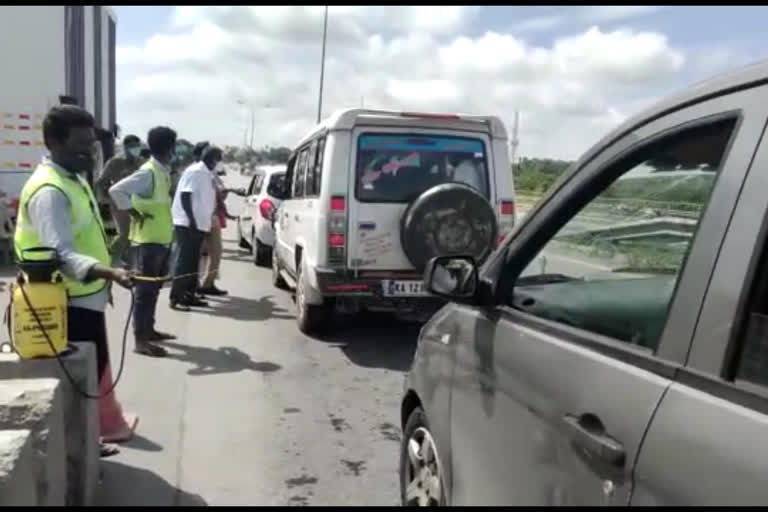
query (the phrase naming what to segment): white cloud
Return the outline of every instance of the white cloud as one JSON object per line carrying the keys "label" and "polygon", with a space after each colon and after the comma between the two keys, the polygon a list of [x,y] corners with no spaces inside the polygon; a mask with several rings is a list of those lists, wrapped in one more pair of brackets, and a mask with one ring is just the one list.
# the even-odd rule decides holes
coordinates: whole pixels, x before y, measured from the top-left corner
{"label": "white cloud", "polygon": [[[607,32],[595,27],[576,35],[560,38],[549,46],[534,46],[512,35],[488,32],[476,37],[463,36],[477,9],[473,7],[333,7],[329,9],[328,41],[324,91],[324,115],[338,108],[358,106],[362,95],[368,108],[452,111],[499,115],[509,123],[516,108],[522,112],[520,154],[570,158],[576,157],[624,117],[633,96],[644,96],[648,88],[669,87],[687,58],[661,34],[620,30]],[[118,50],[118,114],[125,133],[134,132],[143,137],[149,127],[160,123],[174,126],[182,137],[193,140],[209,139],[220,144],[240,144],[250,120],[247,108],[235,103],[241,98],[256,107],[255,145],[294,145],[316,121],[323,6],[251,7],[177,7],[170,32],[153,36],[141,47],[123,47]]]}
{"label": "white cloud", "polygon": [[652,14],[657,12],[663,7],[659,6],[561,6],[558,13],[533,17],[518,22],[512,28],[512,33],[520,33],[550,31],[560,28],[603,23],[614,23]]}

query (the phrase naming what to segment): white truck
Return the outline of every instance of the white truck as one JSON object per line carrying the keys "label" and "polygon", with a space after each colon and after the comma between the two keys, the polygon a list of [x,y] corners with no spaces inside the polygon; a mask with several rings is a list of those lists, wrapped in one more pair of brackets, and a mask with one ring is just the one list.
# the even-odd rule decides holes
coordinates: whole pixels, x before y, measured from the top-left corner
{"label": "white truck", "polygon": [[0,65],[4,79],[0,87],[0,191],[5,195],[3,199],[11,209],[11,215],[15,216],[20,191],[29,176],[46,152],[43,140],[41,124],[46,111],[52,106],[64,103],[78,104],[94,114],[99,130],[117,135],[115,81],[116,15],[110,7],[70,5],[66,6],[0,6],[0,33],[3,37],[4,51],[0,53]]}

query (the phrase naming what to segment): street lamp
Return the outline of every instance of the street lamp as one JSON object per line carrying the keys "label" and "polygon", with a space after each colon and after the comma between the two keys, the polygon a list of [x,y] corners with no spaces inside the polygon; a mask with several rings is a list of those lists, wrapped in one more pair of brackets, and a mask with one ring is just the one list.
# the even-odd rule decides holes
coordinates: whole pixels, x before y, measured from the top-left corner
{"label": "street lamp", "polygon": [[[249,146],[252,151],[253,147],[253,143],[255,127],[255,106],[249,103],[242,99],[235,100],[238,105],[249,107],[251,114],[250,142]],[[262,105],[262,108],[271,108],[274,106],[269,103]],[[246,129],[246,135],[247,133],[247,127]]]}
{"label": "street lamp", "polygon": [[323,91],[324,71],[324,66],[326,46],[327,33],[328,11],[328,5],[325,6],[324,21],[323,38],[322,42],[321,65],[320,81],[319,90],[318,106],[317,123],[319,124],[321,120],[322,106]]}
{"label": "street lamp", "polygon": [[237,104],[247,106],[250,108],[251,114],[250,142],[249,146],[252,151],[253,148],[253,138],[254,134],[255,116],[255,110],[253,106],[248,104],[244,100],[240,99],[241,100],[237,100]]}

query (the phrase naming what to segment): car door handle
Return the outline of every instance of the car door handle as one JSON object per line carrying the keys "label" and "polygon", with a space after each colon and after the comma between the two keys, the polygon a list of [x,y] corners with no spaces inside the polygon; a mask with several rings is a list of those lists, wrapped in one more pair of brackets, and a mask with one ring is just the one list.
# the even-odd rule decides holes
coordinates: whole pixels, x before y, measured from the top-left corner
{"label": "car door handle", "polygon": [[575,444],[590,455],[599,459],[603,462],[616,467],[623,467],[626,459],[625,447],[620,442],[608,435],[603,424],[597,416],[588,413],[577,416],[570,414],[563,415],[563,422],[569,436]]}

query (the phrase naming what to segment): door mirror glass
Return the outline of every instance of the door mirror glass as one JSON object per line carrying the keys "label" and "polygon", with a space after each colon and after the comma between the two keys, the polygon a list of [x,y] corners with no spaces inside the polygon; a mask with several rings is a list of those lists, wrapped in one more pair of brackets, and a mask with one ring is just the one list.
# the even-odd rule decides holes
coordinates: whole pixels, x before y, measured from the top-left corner
{"label": "door mirror glass", "polygon": [[425,279],[429,292],[436,295],[452,299],[465,299],[473,297],[476,292],[478,280],[478,273],[476,264],[473,258],[469,256],[445,256],[433,258],[427,265],[425,272]]}

